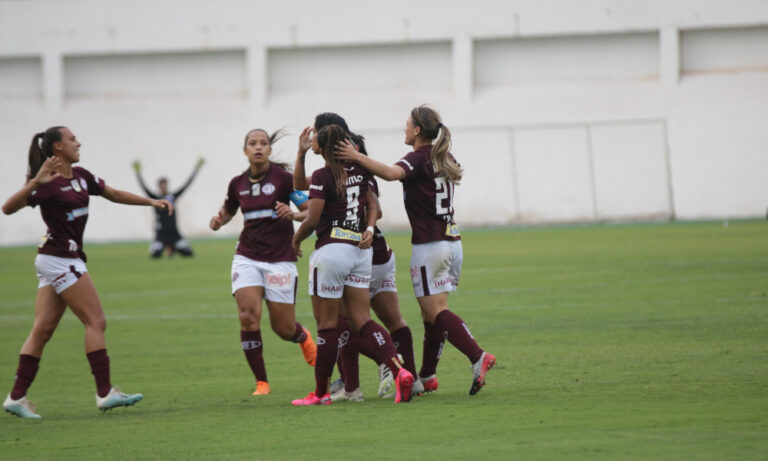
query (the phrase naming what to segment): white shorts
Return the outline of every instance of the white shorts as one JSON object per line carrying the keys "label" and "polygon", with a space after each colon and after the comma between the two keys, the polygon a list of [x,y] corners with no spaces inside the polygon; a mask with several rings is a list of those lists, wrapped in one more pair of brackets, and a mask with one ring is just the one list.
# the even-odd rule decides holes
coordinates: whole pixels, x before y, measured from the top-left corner
{"label": "white shorts", "polygon": [[463,251],[461,241],[439,241],[413,245],[410,269],[413,288],[416,298],[446,292],[452,292],[456,290],[459,282],[463,257]]}
{"label": "white shorts", "polygon": [[396,267],[395,256],[393,252],[387,263],[372,266],[372,269],[369,290],[371,299],[381,292],[397,292],[395,280]]}
{"label": "white shorts", "polygon": [[295,304],[298,275],[295,263],[291,262],[266,262],[256,261],[241,255],[235,255],[231,267],[232,295],[240,288],[258,286],[264,287],[264,298],[269,301],[290,304]]}
{"label": "white shorts", "polygon": [[372,264],[372,248],[362,249],[353,245],[341,243],[331,243],[314,250],[310,258],[309,267],[309,294],[325,298],[337,299],[342,297],[344,285],[359,288],[369,288]]}
{"label": "white shorts", "polygon": [[35,260],[35,267],[37,276],[39,280],[38,289],[51,284],[55,291],[58,295],[71,286],[75,284],[82,275],[87,272],[85,262],[79,258],[66,258],[49,255],[38,254]]}

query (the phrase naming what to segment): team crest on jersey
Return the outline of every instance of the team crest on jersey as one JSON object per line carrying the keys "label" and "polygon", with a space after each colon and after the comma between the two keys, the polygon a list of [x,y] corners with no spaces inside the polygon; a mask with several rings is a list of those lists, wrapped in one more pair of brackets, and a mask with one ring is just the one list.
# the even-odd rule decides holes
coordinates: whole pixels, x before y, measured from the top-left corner
{"label": "team crest on jersey", "polygon": [[70,183],[71,184],[73,189],[77,192],[81,192],[83,188],[82,188],[80,183],[77,178],[73,179],[72,179]]}
{"label": "team crest on jersey", "polygon": [[269,183],[265,183],[262,187],[262,192],[267,195],[272,195],[275,191],[275,187],[273,184]]}

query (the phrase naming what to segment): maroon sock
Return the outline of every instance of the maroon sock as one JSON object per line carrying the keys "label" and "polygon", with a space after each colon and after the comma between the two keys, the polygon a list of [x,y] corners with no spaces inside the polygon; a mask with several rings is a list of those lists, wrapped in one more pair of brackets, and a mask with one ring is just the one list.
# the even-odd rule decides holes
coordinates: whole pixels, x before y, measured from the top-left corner
{"label": "maroon sock", "polygon": [[374,361],[378,366],[381,362],[378,356],[377,344],[367,337],[364,337],[359,333],[355,331],[351,338],[357,348],[358,352],[370,359]]}
{"label": "maroon sock", "polygon": [[260,330],[250,331],[241,330],[240,334],[241,340],[241,346],[245,356],[254,376],[257,381],[268,381],[263,355],[263,345]]}
{"label": "maroon sock", "polygon": [[354,331],[352,326],[350,322],[347,318],[343,316],[339,316],[338,319],[337,327],[339,331],[340,338],[339,340],[340,348],[340,352],[337,358],[336,364],[339,371],[340,379],[344,382],[346,382],[346,374],[343,367],[343,363],[341,353],[341,347],[343,347],[345,343],[349,341],[350,334]]}
{"label": "maroon sock", "polygon": [[447,332],[446,338],[453,345],[468,357],[471,363],[477,362],[482,355],[483,351],[472,336],[467,326],[460,317],[448,310],[444,310],[438,314],[435,320],[435,325],[441,329]]}
{"label": "maroon sock", "polygon": [[340,369],[343,369],[344,375],[344,387],[346,391],[351,392],[359,387],[359,352],[357,346],[354,341],[347,340],[340,349],[339,358],[341,365]]}
{"label": "maroon sock", "polygon": [[13,400],[17,400],[26,395],[28,389],[35,378],[39,367],[40,358],[25,354],[20,354],[19,359],[19,364],[17,370],[13,388],[11,392],[11,397]]}
{"label": "maroon sock", "polygon": [[423,353],[422,366],[419,373],[419,377],[427,377],[436,374],[436,369],[441,356],[445,340],[444,331],[435,325],[425,321],[424,324]]}
{"label": "maroon sock", "polygon": [[360,335],[364,341],[370,341],[376,349],[377,362],[386,364],[390,369],[395,377],[402,366],[397,357],[397,353],[389,333],[382,327],[372,320],[369,320],[360,330]]}
{"label": "maroon sock", "polygon": [[339,335],[340,333],[338,328],[327,328],[329,329],[318,330],[317,345],[317,355],[315,367],[315,376],[316,384],[315,395],[321,397],[328,393],[328,388],[334,365],[338,357],[339,343]]}
{"label": "maroon sock", "polygon": [[398,353],[403,357],[403,366],[416,377],[416,374],[412,334],[410,328],[406,326],[391,333],[392,340]]}
{"label": "maroon sock", "polygon": [[299,322],[295,322],[295,332],[293,336],[290,341],[294,342],[295,343],[300,343],[304,342],[307,338],[307,334],[305,333],[304,328]]}
{"label": "maroon sock", "polygon": [[97,393],[99,397],[103,397],[107,395],[111,389],[110,376],[110,364],[106,349],[101,349],[88,353],[87,356],[97,387]]}

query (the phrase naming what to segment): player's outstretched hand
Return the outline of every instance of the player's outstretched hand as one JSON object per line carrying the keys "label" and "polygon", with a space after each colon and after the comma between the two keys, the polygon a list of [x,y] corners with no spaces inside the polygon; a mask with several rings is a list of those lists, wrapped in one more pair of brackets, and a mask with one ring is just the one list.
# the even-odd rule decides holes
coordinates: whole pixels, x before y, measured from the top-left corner
{"label": "player's outstretched hand", "polygon": [[167,200],[163,199],[157,200],[152,199],[151,201],[151,205],[155,208],[160,209],[166,209],[168,212],[169,216],[173,214],[173,212],[174,208],[172,203]]}
{"label": "player's outstretched hand", "polygon": [[55,170],[59,168],[62,164],[61,160],[56,156],[52,156],[45,161],[41,167],[37,174],[32,180],[36,184],[39,186],[49,183],[59,176],[59,173]]}

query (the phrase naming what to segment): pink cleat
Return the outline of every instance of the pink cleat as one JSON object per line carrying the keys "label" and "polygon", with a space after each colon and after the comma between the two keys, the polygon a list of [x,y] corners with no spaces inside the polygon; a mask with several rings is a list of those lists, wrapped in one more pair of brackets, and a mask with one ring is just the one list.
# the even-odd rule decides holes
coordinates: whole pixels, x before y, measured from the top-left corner
{"label": "pink cleat", "polygon": [[473,380],[469,395],[474,395],[481,390],[481,389],[485,384],[485,378],[488,372],[496,364],[495,358],[492,354],[484,352],[477,362],[472,365],[473,375]]}
{"label": "pink cleat", "polygon": [[421,378],[420,380],[423,384],[424,388],[424,393],[428,393],[436,391],[438,388],[438,380],[435,374],[425,378]]}
{"label": "pink cleat", "polygon": [[292,405],[297,406],[322,405],[331,405],[331,400],[330,395],[326,393],[326,394],[321,397],[317,397],[314,391],[309,393],[307,397],[302,399],[297,399],[292,401]]}
{"label": "pink cleat", "polygon": [[411,397],[411,391],[414,379],[413,375],[408,371],[402,367],[398,373],[395,382],[396,388],[395,403],[406,402],[410,401]]}

